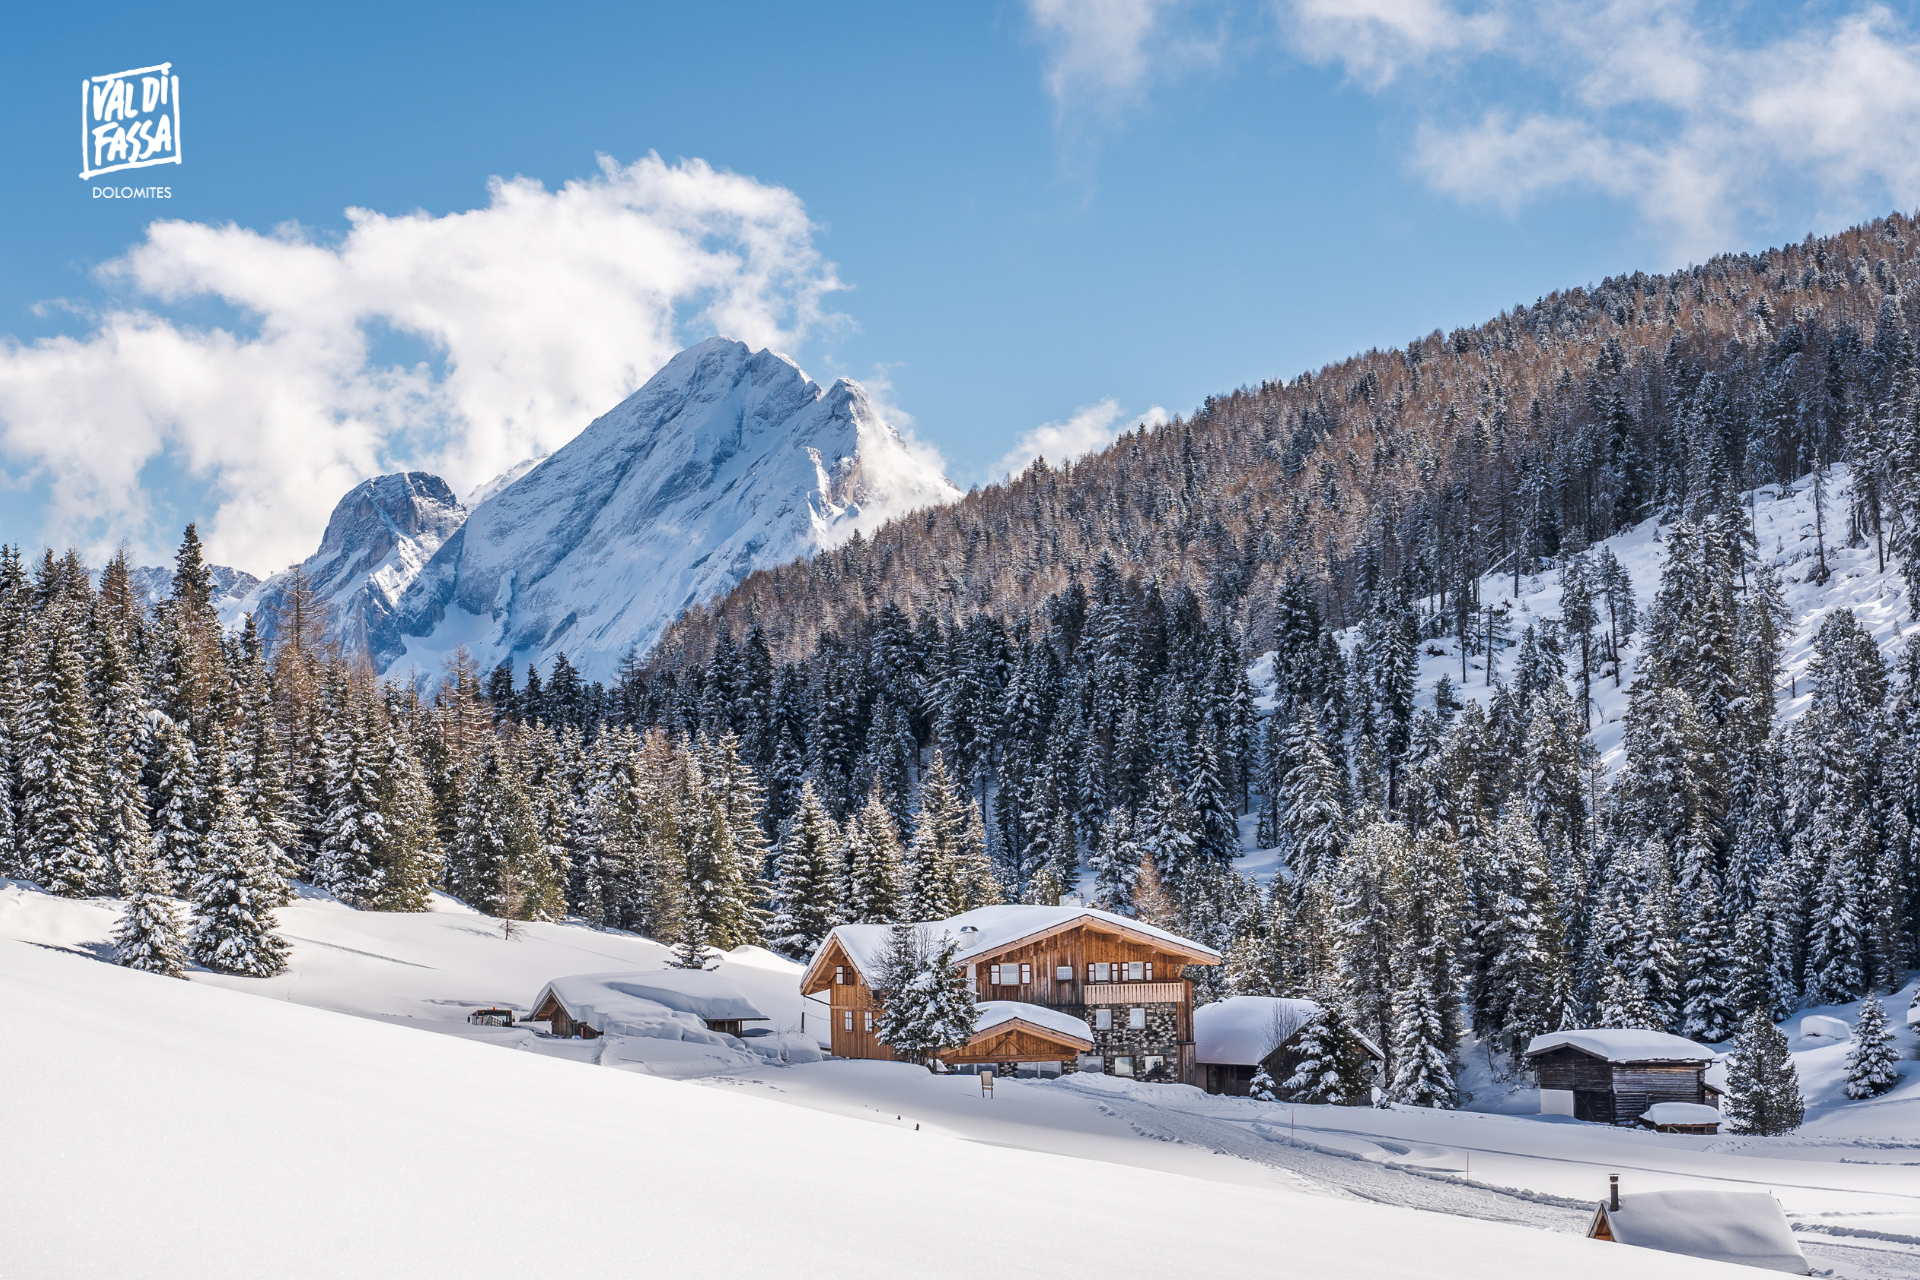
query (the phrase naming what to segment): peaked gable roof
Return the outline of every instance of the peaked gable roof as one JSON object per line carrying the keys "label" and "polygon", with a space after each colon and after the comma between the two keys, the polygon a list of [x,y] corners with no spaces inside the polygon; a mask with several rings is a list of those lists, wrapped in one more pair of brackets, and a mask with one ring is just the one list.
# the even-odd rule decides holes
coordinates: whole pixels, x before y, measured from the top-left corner
{"label": "peaked gable roof", "polygon": [[[1209,965],[1222,963],[1220,952],[1147,923],[1094,908],[1002,905],[978,908],[947,919],[918,923],[933,940],[951,936],[957,943],[956,961],[974,963],[1013,948],[1080,926],[1121,936],[1179,956],[1188,963]],[[836,945],[869,986],[877,975],[894,926],[885,924],[838,925],[816,950],[802,979],[802,991],[810,993],[826,986],[827,962]]]}
{"label": "peaked gable roof", "polygon": [[1715,1052],[1706,1046],[1669,1033],[1635,1029],[1578,1029],[1550,1033],[1534,1037],[1530,1042],[1524,1056],[1531,1057],[1562,1047],[1570,1047],[1611,1063],[1646,1062],[1704,1063],[1714,1061]]}

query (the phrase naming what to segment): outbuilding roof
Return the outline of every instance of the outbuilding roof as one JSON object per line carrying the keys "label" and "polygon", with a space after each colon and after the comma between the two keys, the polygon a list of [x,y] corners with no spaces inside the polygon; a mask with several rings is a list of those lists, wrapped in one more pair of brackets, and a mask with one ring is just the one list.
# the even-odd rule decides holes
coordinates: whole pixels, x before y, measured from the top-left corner
{"label": "outbuilding roof", "polygon": [[1620,1209],[1612,1210],[1604,1200],[1597,1209],[1590,1236],[1606,1233],[1613,1242],[1804,1276],[1811,1272],[1779,1204],[1770,1193],[1708,1190],[1672,1190],[1620,1196]]}
{"label": "outbuilding roof", "polygon": [[557,978],[544,985],[530,1007],[537,1010],[551,993],[573,1018],[606,1033],[618,1023],[638,1025],[658,1023],[667,1014],[689,1015],[703,1022],[768,1020],[732,981],[717,972],[685,969],[665,969],[655,971],[590,974]]}
{"label": "outbuilding roof", "polygon": [[[1085,921],[1091,927],[1157,945],[1196,964],[1218,964],[1223,959],[1218,951],[1142,921],[1091,908],[1014,905],[980,907],[950,918],[919,923],[933,941],[949,936],[957,942],[956,960],[966,963]],[[850,924],[837,926],[816,951],[803,978],[803,991],[812,992],[826,984],[822,961],[836,944],[871,986],[895,926],[887,924]]]}
{"label": "outbuilding roof", "polygon": [[1197,1063],[1257,1066],[1321,1008],[1312,1000],[1253,996],[1235,996],[1195,1008],[1193,1019]]}
{"label": "outbuilding roof", "polygon": [[1023,1022],[1043,1032],[1069,1040],[1082,1047],[1092,1049],[1093,1041],[1090,1029],[1084,1020],[1060,1010],[1023,1002],[993,1000],[978,1003],[974,1026],[975,1039],[1007,1029],[1012,1024]]}
{"label": "outbuilding roof", "polygon": [[1584,1029],[1553,1032],[1533,1037],[1524,1056],[1531,1057],[1562,1047],[1571,1047],[1613,1063],[1646,1062],[1711,1062],[1716,1056],[1712,1049],[1679,1036],[1655,1031],[1632,1029]]}

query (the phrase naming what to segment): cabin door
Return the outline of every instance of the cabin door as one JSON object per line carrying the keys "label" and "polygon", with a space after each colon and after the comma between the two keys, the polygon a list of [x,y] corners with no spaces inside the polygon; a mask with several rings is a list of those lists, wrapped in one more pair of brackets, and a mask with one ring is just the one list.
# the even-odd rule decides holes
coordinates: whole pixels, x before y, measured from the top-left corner
{"label": "cabin door", "polygon": [[1610,1123],[1612,1119],[1612,1108],[1608,1103],[1608,1091],[1575,1089],[1573,1093],[1574,1097],[1574,1118],[1581,1121]]}

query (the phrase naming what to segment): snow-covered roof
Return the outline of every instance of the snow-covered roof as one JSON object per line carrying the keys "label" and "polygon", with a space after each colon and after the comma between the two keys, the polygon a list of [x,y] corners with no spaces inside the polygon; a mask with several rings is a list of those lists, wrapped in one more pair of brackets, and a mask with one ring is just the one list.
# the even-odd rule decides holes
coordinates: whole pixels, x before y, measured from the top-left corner
{"label": "snow-covered roof", "polygon": [[733,982],[717,972],[682,969],[578,975],[554,979],[544,986],[530,1007],[537,1010],[551,992],[572,1017],[604,1033],[609,1031],[608,1020],[634,1024],[657,1024],[667,1014],[690,1016],[703,1024],[712,1021],[753,1021],[766,1019]]}
{"label": "snow-covered roof", "polygon": [[1024,1021],[1091,1047],[1093,1042],[1088,1024],[1082,1019],[1057,1009],[1021,1002],[993,1000],[978,1003],[974,1026],[975,1037],[983,1035],[1004,1024],[1017,1020]]}
{"label": "snow-covered roof", "polygon": [[1680,1102],[1661,1102],[1649,1107],[1640,1118],[1654,1125],[1704,1125],[1721,1123],[1724,1118],[1716,1108],[1704,1104]]}
{"label": "snow-covered roof", "polygon": [[1716,1055],[1712,1049],[1679,1036],[1655,1031],[1634,1029],[1584,1029],[1554,1032],[1534,1037],[1525,1052],[1529,1057],[1564,1046],[1576,1048],[1612,1063],[1651,1061],[1684,1062],[1711,1062]]}
{"label": "snow-covered roof", "polygon": [[[1234,996],[1196,1008],[1193,1015],[1196,1057],[1198,1063],[1253,1066],[1258,1064],[1322,1008],[1317,1002],[1304,999],[1250,996]],[[1375,1059],[1383,1056],[1378,1046],[1364,1036],[1356,1036]]]}
{"label": "snow-covered roof", "polygon": [[1311,1000],[1250,996],[1234,996],[1199,1007],[1192,1013],[1197,1063],[1256,1066],[1321,1007]]}
{"label": "snow-covered roof", "polygon": [[1619,1210],[1601,1207],[1614,1242],[1695,1257],[1802,1275],[1810,1274],[1809,1264],[1801,1253],[1779,1204],[1770,1193],[1705,1190],[1675,1190],[1622,1195]]}
{"label": "snow-covered roof", "polygon": [[[1135,919],[1087,907],[999,905],[978,908],[947,919],[921,922],[920,926],[935,940],[948,935],[959,944],[955,959],[964,962],[998,951],[1036,935],[1053,932],[1085,918],[1100,927],[1122,931],[1163,944],[1202,963],[1218,963],[1223,957],[1212,948]],[[894,926],[885,924],[837,925],[815,954],[809,969],[836,940],[869,983],[877,974]]]}

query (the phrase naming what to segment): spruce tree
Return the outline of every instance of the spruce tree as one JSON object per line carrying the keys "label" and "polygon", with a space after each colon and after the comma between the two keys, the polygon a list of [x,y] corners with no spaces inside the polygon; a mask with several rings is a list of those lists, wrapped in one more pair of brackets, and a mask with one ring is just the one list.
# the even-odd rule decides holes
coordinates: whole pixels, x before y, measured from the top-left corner
{"label": "spruce tree", "polygon": [[[273,908],[279,896],[276,874],[254,828],[241,811],[236,794],[226,784],[224,765],[217,765],[212,773],[211,820],[199,854],[199,874],[193,889],[195,919],[192,946],[194,960],[208,968],[240,976],[270,977],[285,969],[288,945],[274,934]],[[216,762],[222,760],[224,745],[217,729],[208,753]]]}
{"label": "spruce tree", "polygon": [[777,855],[770,945],[784,954],[797,958],[810,957],[834,926],[841,922],[838,857],[841,841],[839,831],[809,781],[802,785],[797,811],[790,818]]}
{"label": "spruce tree", "polygon": [[1124,807],[1116,807],[1108,811],[1090,858],[1093,881],[1093,905],[1100,909],[1127,916],[1135,915],[1134,893],[1138,870],[1144,852],[1134,835],[1132,816]]}
{"label": "spruce tree", "polygon": [[1737,1036],[1729,1062],[1727,1116],[1734,1132],[1767,1136],[1785,1135],[1798,1129],[1804,1117],[1804,1105],[1785,1035],[1768,1018],[1764,1010],[1756,1010],[1748,1017]]}
{"label": "spruce tree", "polygon": [[184,976],[186,961],[181,922],[168,892],[163,873],[137,844],[130,849],[121,866],[127,906],[114,934],[114,959],[123,966],[173,977]]}
{"label": "spruce tree", "polygon": [[1294,1050],[1296,1057],[1295,1069],[1279,1090],[1287,1100],[1303,1104],[1366,1105],[1372,1101],[1374,1060],[1338,1005],[1327,1005],[1311,1016],[1299,1031]]}
{"label": "spruce tree", "polygon": [[1279,822],[1280,844],[1296,886],[1303,885],[1330,871],[1337,863],[1345,846],[1347,818],[1340,797],[1340,779],[1310,710],[1297,721],[1288,744],[1288,755],[1296,762],[1284,782],[1285,798]]}
{"label": "spruce tree", "polygon": [[864,807],[847,823],[845,839],[846,882],[841,916],[854,923],[892,923],[901,920],[903,860],[899,839],[877,784]]}
{"label": "spruce tree", "polygon": [[1860,1010],[1853,1029],[1853,1043],[1847,1057],[1847,1096],[1856,1100],[1879,1096],[1896,1087],[1900,1081],[1893,1031],[1883,1005],[1877,997],[1870,995],[1861,1001]]}
{"label": "spruce tree", "polygon": [[95,732],[88,691],[83,639],[71,603],[52,605],[42,629],[36,679],[27,703],[26,734],[18,748],[21,801],[17,834],[31,877],[49,892],[71,897],[103,894],[111,887],[111,869],[100,845],[97,825],[102,802],[95,752]]}
{"label": "spruce tree", "polygon": [[1258,1065],[1249,1083],[1248,1096],[1257,1101],[1268,1102],[1276,1102],[1278,1087],[1270,1074],[1263,1063]]}
{"label": "spruce tree", "polygon": [[874,992],[883,1007],[876,1023],[876,1036],[900,1057],[935,1070],[938,1052],[964,1045],[972,1038],[977,1006],[973,989],[966,979],[965,967],[956,961],[957,942],[947,936],[935,942],[916,926],[895,926],[883,967],[887,986]]}

